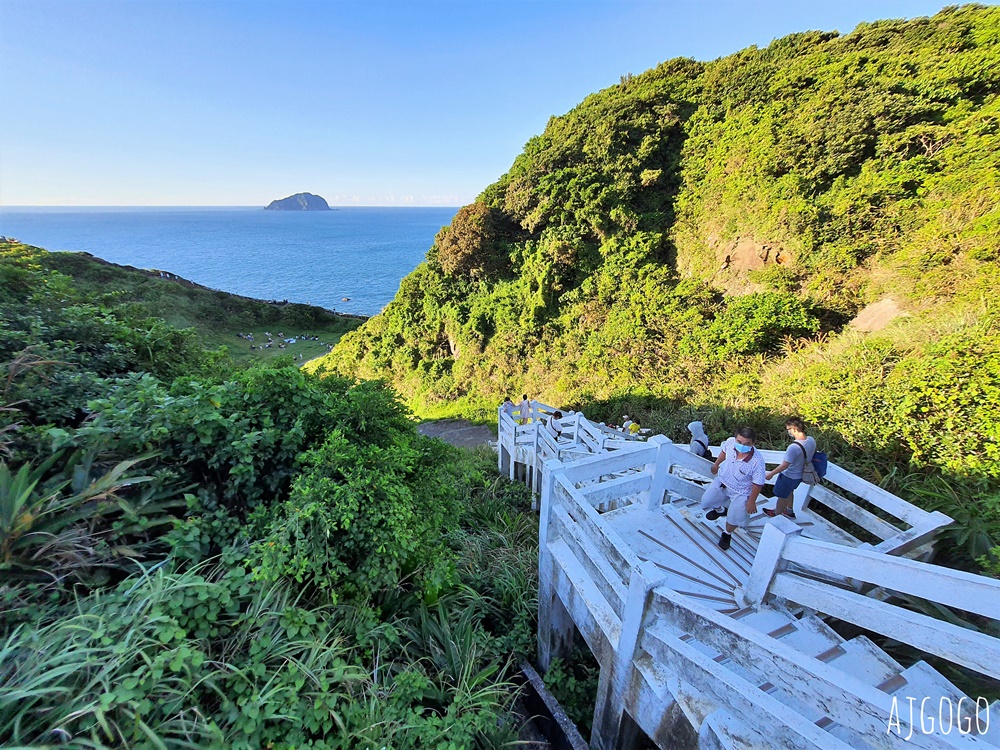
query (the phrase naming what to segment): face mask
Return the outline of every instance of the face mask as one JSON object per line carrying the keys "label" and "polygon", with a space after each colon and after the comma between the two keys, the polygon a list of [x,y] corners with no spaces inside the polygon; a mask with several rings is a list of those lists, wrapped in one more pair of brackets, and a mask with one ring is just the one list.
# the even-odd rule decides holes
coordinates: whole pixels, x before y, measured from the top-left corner
{"label": "face mask", "polygon": [[748,445],[744,445],[739,443],[735,443],[735,450],[739,453],[744,454],[748,453],[752,450],[752,446]]}

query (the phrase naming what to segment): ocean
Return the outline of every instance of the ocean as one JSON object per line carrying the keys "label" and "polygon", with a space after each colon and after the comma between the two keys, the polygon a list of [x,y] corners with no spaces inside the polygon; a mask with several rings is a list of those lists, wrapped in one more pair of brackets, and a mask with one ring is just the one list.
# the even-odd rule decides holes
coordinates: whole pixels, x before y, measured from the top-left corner
{"label": "ocean", "polygon": [[441,227],[450,223],[458,208],[375,208],[351,207],[319,212],[266,211],[259,208],[0,208],[0,234],[52,251],[85,251],[113,263],[167,271],[208,287],[251,297],[306,303],[353,314],[370,315],[378,313],[395,295],[401,280],[421,262]]}

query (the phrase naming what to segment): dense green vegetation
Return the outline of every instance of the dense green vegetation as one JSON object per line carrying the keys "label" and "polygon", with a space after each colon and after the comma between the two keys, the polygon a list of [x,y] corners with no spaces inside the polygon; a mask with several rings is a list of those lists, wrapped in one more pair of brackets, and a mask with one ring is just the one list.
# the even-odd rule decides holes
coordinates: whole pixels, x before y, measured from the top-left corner
{"label": "dense green vegetation", "polygon": [[[528,143],[509,171],[455,217],[385,311],[345,337],[330,356],[301,370],[286,350],[252,355],[236,332],[314,333],[329,344],[357,324],[304,306],[267,304],[179,284],[83,257],[0,243],[0,743],[28,747],[496,748],[513,739],[511,657],[534,650],[536,525],[523,490],[495,478],[491,454],[470,454],[422,437],[387,381],[419,412],[489,418],[503,393],[521,393],[613,420],[625,411],[676,439],[695,417],[718,439],[742,421],[758,426],[766,444],[780,444],[787,413],[805,416],[835,460],[956,521],[940,560],[1000,575],[1000,320],[993,290],[1000,278],[1000,9],[968,6],[914,21],[865,24],[848,35],[806,32],[708,63],[675,59],[589,98]],[[579,723],[588,721],[596,671],[581,657],[547,675]],[[890,297],[901,314],[867,332],[847,325],[866,305]]]}
{"label": "dense green vegetation", "polygon": [[[161,318],[177,329],[193,328],[202,346],[211,349],[226,347],[228,356],[240,364],[264,361],[291,354],[296,361],[305,361],[325,354],[346,332],[356,329],[364,319],[333,314],[322,308],[302,304],[267,302],[204,288],[180,279],[159,277],[157,273],[112,264],[85,253],[38,253],[38,262],[45,267],[71,277],[77,290],[95,302],[120,306],[126,303],[142,315]],[[311,336],[283,349],[278,348],[279,332],[288,337]],[[270,332],[276,341],[271,348],[261,348],[267,341],[266,332]],[[253,334],[253,342],[239,336]]]}
{"label": "dense green vegetation", "polygon": [[[772,446],[782,441],[784,416],[797,413],[816,426],[833,459],[924,505],[939,507],[961,523],[945,560],[970,567],[1000,540],[1000,329],[995,289],[1000,275],[1000,7],[947,8],[932,18],[863,24],[848,35],[808,31],[707,63],[677,58],[589,97],[528,142],[507,173],[458,213],[385,311],[349,335],[313,370],[390,381],[418,413],[490,418],[503,395],[526,392],[550,404],[583,408],[592,418],[617,420],[624,410],[660,432],[687,441],[684,424],[699,417],[716,439],[749,420]],[[847,325],[866,305],[889,298],[899,313],[864,331]]]}
{"label": "dense green vegetation", "polygon": [[383,384],[308,376],[287,358],[240,369],[225,354],[205,351],[192,330],[177,330],[134,304],[86,294],[69,277],[48,268],[49,256],[33,247],[0,244],[0,360],[3,386],[0,419],[0,745],[21,747],[250,748],[493,748],[517,738],[518,726],[508,708],[516,693],[511,682],[513,655],[534,650],[536,525],[523,489],[495,478],[494,455],[469,453],[419,435],[403,406]]}

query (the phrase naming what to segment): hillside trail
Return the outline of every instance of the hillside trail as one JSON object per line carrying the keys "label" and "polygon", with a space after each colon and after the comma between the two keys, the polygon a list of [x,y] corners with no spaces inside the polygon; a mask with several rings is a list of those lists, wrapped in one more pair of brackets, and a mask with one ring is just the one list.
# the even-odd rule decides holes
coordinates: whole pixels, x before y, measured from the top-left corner
{"label": "hillside trail", "polygon": [[487,444],[492,440],[496,439],[496,429],[483,425],[477,425],[463,419],[444,419],[424,422],[417,427],[419,433],[426,436],[437,438],[455,446],[467,448],[473,448]]}

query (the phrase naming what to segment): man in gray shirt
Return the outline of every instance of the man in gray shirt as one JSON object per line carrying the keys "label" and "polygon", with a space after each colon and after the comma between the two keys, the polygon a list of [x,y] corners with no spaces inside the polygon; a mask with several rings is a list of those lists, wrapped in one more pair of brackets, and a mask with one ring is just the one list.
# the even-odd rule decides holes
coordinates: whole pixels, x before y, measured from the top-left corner
{"label": "man in gray shirt", "polygon": [[784,422],[788,434],[793,440],[786,450],[782,463],[766,474],[767,481],[778,474],[774,487],[774,496],[778,499],[775,509],[763,509],[766,516],[773,517],[783,514],[790,519],[795,519],[795,514],[792,508],[792,492],[801,484],[805,468],[812,460],[817,448],[815,438],[807,436],[804,421],[797,417],[791,417]]}
{"label": "man in gray shirt", "polygon": [[726,525],[719,542],[720,549],[728,550],[731,543],[731,536],[736,527],[746,527],[749,516],[756,512],[756,501],[765,482],[766,465],[763,458],[754,447],[756,433],[751,427],[743,426],[736,431],[735,436],[724,442],[720,453],[710,470],[717,476],[704,493],[701,507],[707,511],[705,518],[711,521],[727,515]]}

